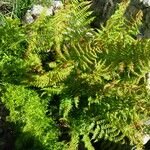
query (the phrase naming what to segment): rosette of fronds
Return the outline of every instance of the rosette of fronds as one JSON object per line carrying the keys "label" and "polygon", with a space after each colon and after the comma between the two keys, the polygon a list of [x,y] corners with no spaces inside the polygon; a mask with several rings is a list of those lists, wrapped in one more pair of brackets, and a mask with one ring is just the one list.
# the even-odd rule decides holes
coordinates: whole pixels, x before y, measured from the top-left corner
{"label": "rosette of fronds", "polygon": [[[131,145],[135,144],[139,147],[142,147],[142,139],[144,131],[144,122],[149,116],[149,92],[146,86],[146,74],[149,70],[149,57],[150,53],[148,48],[150,43],[149,40],[136,41],[130,34],[132,30],[138,32],[135,25],[135,29],[127,30],[124,17],[123,16],[124,12],[123,5],[120,5],[119,10],[111,17],[106,26],[86,42],[86,41],[79,42],[65,46],[65,51],[63,55],[67,60],[74,60],[75,67],[65,82],[66,86],[62,92],[62,98],[69,95],[68,99],[62,99],[60,109],[64,109],[64,117],[68,119],[71,125],[73,134],[76,132],[80,134],[75,136],[73,142],[77,144],[79,141],[79,137],[83,136],[82,140],[84,141],[85,145],[90,150],[92,146],[91,140],[99,141],[102,138],[117,142],[124,144],[129,139]],[[92,124],[92,128],[87,128]],[[68,115],[65,115],[67,111]],[[80,129],[78,127],[80,123]]]}

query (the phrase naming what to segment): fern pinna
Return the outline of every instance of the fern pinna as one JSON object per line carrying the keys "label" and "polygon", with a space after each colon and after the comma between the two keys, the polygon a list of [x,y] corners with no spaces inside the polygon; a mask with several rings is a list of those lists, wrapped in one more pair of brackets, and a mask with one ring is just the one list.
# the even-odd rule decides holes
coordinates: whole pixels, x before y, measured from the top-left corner
{"label": "fern pinna", "polygon": [[1,92],[1,99],[10,113],[8,119],[19,127],[20,131],[17,136],[16,143],[16,149],[26,149],[30,139],[33,143],[29,149],[40,149],[40,147],[35,139],[42,143],[42,149],[55,150],[64,149],[73,150],[83,148],[90,150],[95,150],[94,145],[104,139],[100,147],[104,149],[108,149],[113,146],[106,141],[116,142],[118,146],[113,149],[124,149],[118,145],[136,145],[137,148],[142,148],[142,138],[147,130],[147,126],[143,123],[149,118],[149,90],[146,86],[146,73],[150,71],[149,62],[149,58],[150,54],[149,49],[150,44],[149,40],[137,41],[130,36],[131,32],[138,33],[137,26],[138,23],[131,28],[127,27],[125,18],[123,16],[125,3],[120,4],[118,10],[109,20],[106,26],[99,30],[94,30],[90,28],[90,24],[93,19],[89,10],[89,2],[76,2],[68,2],[66,6],[57,12],[55,16],[46,17],[44,13],[33,23],[29,25],[21,24],[19,20],[10,18],[5,18],[2,26],[0,26],[1,38],[0,54]]}

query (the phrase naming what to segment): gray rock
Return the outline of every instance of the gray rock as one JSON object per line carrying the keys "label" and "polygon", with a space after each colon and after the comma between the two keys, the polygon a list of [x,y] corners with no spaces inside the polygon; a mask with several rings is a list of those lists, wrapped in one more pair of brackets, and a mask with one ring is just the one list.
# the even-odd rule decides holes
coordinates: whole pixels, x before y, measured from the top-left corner
{"label": "gray rock", "polygon": [[125,15],[125,16],[129,22],[132,22],[134,18],[135,20],[136,18],[136,17],[140,10],[141,11],[143,12],[142,25],[140,28],[140,31],[143,36],[143,38],[147,39],[150,38],[150,0],[131,0],[129,5],[126,10]]}
{"label": "gray rock", "polygon": [[150,139],[150,135],[146,134],[145,134],[143,138],[143,145],[145,145]]}
{"label": "gray rock", "polygon": [[29,13],[32,11],[28,10],[25,16],[25,19],[24,19],[26,23],[28,23],[29,24],[34,22],[33,16]]}
{"label": "gray rock", "polygon": [[27,10],[24,20],[25,22],[29,24],[34,22],[42,13],[45,13],[46,16],[50,16],[54,15],[55,12],[63,6],[63,4],[60,0],[56,0],[54,1],[53,1],[52,5],[48,7],[45,7],[41,5],[33,5],[33,7],[29,10]]}
{"label": "gray rock", "polygon": [[50,16],[54,14],[54,7],[52,6],[48,8],[47,8],[46,12],[46,16]]}
{"label": "gray rock", "polygon": [[[146,39],[150,38],[150,0],[130,0],[130,2],[124,14],[129,23],[135,20],[139,11],[141,11],[143,12],[142,25],[140,28],[141,34],[140,38],[137,37],[137,39],[145,38]],[[93,16],[95,16],[95,18],[91,25],[92,27],[96,28],[100,28],[101,25],[105,25],[105,24],[110,17],[114,14],[117,7],[117,4],[121,2],[121,0],[92,0],[91,9],[93,12]]]}
{"label": "gray rock", "polygon": [[54,8],[57,9],[61,8],[63,6],[63,2],[62,4],[61,0],[55,0],[53,3]]}
{"label": "gray rock", "polygon": [[121,2],[121,0],[92,0],[91,7],[90,9],[93,11],[93,14],[92,14],[95,18],[93,22],[92,23],[92,27],[97,28],[98,28],[102,25],[105,25],[106,22],[111,16],[112,15],[114,14],[117,7],[117,4]]}
{"label": "gray rock", "polygon": [[34,5],[31,9],[30,11],[29,9],[30,14],[35,16],[39,16],[44,10],[44,7],[41,5]]}
{"label": "gray rock", "polygon": [[143,0],[143,5],[147,7],[149,7],[150,5],[150,0]]}

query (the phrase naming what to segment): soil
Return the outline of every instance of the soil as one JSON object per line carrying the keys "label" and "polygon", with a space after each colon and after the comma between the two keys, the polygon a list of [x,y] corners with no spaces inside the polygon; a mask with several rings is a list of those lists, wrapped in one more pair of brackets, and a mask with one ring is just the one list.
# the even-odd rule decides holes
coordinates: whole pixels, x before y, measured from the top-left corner
{"label": "soil", "polygon": [[8,115],[8,111],[7,111],[4,106],[0,101],[0,150],[13,150],[14,145],[13,147],[14,140],[13,142],[14,137],[13,139],[14,136],[12,128],[12,124],[10,123],[6,120],[6,116]]}

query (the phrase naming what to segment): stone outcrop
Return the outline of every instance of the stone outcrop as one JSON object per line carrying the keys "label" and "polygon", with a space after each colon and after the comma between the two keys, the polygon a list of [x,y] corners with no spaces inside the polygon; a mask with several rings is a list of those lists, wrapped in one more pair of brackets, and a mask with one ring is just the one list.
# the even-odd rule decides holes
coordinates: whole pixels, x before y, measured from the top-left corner
{"label": "stone outcrop", "polygon": [[131,0],[128,7],[127,8],[125,14],[126,18],[130,21],[133,19],[135,19],[137,14],[138,14],[139,11],[142,11],[143,15],[142,22],[142,27],[141,25],[140,30],[142,38],[150,38],[150,0]]}
{"label": "stone outcrop", "polygon": [[51,6],[47,7],[45,7],[41,5],[33,5],[33,7],[29,10],[27,10],[24,20],[26,23],[30,23],[29,24],[34,22],[40,15],[40,14],[45,13],[46,16],[50,16],[55,14],[57,10],[61,8],[63,6],[63,2],[62,4],[61,0],[54,0]]}
{"label": "stone outcrop", "polygon": [[[131,0],[127,8],[125,13],[125,17],[126,17],[128,21],[131,21],[136,18],[136,17],[140,10],[141,11],[143,12],[142,27],[141,25],[140,30],[142,38],[150,38],[150,0]],[[95,16],[96,17],[91,26],[97,28],[99,28],[101,24],[105,25],[106,21],[114,14],[117,7],[117,4],[123,1],[124,0],[93,0],[92,2],[91,9],[93,12],[93,16]]]}
{"label": "stone outcrop", "polygon": [[93,14],[92,14],[95,18],[91,25],[91,26],[95,28],[99,28],[101,24],[104,24],[105,26],[106,21],[110,18],[112,14],[114,14],[115,11],[118,3],[119,3],[123,0],[92,0],[91,9],[93,12]]}

